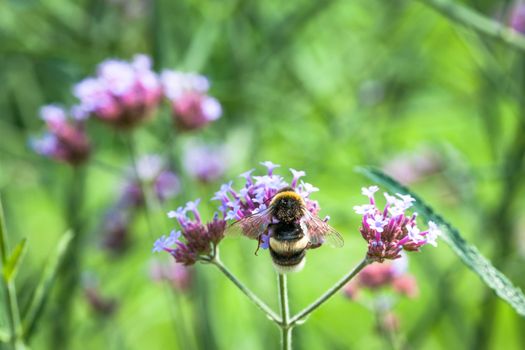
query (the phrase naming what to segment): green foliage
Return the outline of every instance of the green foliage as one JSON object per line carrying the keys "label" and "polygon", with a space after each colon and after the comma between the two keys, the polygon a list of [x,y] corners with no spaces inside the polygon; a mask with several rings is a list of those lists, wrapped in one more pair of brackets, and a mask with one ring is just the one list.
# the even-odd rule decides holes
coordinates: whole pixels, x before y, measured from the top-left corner
{"label": "green foliage", "polygon": [[10,283],[15,277],[24,255],[27,250],[26,242],[27,244],[27,239],[23,238],[15,247],[8,258],[3,268],[3,276],[6,281],[6,283]]}
{"label": "green foliage", "polygon": [[358,171],[374,181],[384,186],[390,191],[403,194],[408,194],[415,198],[414,208],[427,219],[434,222],[444,228],[442,238],[449,245],[462,261],[466,265],[474,272],[501,298],[511,305],[518,314],[525,318],[525,296],[521,290],[513,285],[513,283],[501,272],[494,267],[489,260],[484,257],[474,245],[470,244],[461,236],[460,232],[441,216],[438,214],[417,195],[401,184],[379,170],[372,168],[359,168]]}

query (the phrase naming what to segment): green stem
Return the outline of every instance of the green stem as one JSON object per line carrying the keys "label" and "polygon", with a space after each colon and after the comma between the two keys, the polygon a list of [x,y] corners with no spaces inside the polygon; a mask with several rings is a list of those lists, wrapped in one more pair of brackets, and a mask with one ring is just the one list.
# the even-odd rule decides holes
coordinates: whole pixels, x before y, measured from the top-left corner
{"label": "green stem", "polygon": [[277,314],[265,303],[261,300],[249,289],[236,278],[226,267],[220,260],[217,253],[213,258],[208,261],[210,263],[214,265],[231,281],[251,300],[254,304],[266,314],[268,318],[278,324],[281,324],[281,320]]}
{"label": "green stem", "polygon": [[290,326],[294,326],[300,323],[307,316],[318,308],[343,287],[358,273],[365,267],[372,262],[365,257],[365,258],[348,273],[342,278],[320,297],[308,306],[291,318],[289,324]]}
{"label": "green stem", "polygon": [[278,284],[280,305],[281,313],[281,317],[282,321],[280,325],[281,331],[281,350],[292,350],[292,333],[293,325],[290,325],[290,316],[288,296],[287,285],[287,278],[286,274],[278,274]]}
{"label": "green stem", "polygon": [[447,0],[418,0],[421,2],[431,7],[445,16],[452,21],[469,28],[496,39],[515,49],[522,51],[525,51],[525,40],[520,34],[508,27],[486,17],[466,7]]}

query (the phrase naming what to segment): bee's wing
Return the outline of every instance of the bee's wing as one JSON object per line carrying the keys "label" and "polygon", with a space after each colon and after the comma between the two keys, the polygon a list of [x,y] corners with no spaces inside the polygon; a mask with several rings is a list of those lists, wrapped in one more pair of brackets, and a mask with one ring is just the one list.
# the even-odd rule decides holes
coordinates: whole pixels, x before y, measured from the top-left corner
{"label": "bee's wing", "polygon": [[226,231],[226,235],[232,236],[239,235],[244,235],[250,238],[254,239],[258,239],[261,234],[263,234],[271,220],[271,212],[270,207],[262,211],[243,218],[233,223],[228,227]]}
{"label": "bee's wing", "polygon": [[317,246],[326,243],[333,247],[341,247],[344,245],[344,241],[341,235],[333,228],[326,222],[322,220],[305,209],[304,223],[307,228],[309,239],[312,245]]}

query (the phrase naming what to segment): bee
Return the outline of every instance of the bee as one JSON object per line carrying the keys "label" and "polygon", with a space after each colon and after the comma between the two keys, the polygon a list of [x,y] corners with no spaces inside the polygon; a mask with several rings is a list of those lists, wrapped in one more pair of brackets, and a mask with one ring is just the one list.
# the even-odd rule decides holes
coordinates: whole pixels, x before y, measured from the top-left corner
{"label": "bee", "polygon": [[235,222],[232,226],[241,230],[233,230],[229,232],[240,231],[243,235],[259,241],[259,248],[264,235],[269,237],[269,250],[274,266],[279,273],[283,273],[300,271],[304,267],[306,250],[318,247],[326,241],[333,246],[341,247],[344,243],[340,234],[336,231],[325,221],[314,215],[307,209],[304,199],[291,187],[284,187],[274,195],[266,209]]}

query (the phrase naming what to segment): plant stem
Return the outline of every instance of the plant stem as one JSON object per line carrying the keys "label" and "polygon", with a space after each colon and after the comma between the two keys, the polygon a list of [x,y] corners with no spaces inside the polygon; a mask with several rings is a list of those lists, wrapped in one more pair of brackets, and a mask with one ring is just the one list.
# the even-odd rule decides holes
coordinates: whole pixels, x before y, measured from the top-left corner
{"label": "plant stem", "polygon": [[471,29],[494,38],[517,50],[525,51],[525,40],[520,34],[508,27],[486,17],[466,7],[447,0],[418,0],[421,2],[431,7],[445,16],[452,21]]}
{"label": "plant stem", "polygon": [[365,267],[372,262],[365,257],[364,259],[327,291],[315,301],[301,311],[290,319],[289,325],[293,327],[323,304],[338,291]]}
{"label": "plant stem", "polygon": [[250,290],[235,277],[226,267],[220,260],[217,253],[213,258],[208,261],[210,263],[214,265],[231,281],[251,300],[254,304],[266,314],[268,318],[278,324],[281,324],[281,320],[277,314],[265,303],[261,300]]}
{"label": "plant stem", "polygon": [[278,274],[278,283],[279,295],[281,314],[282,321],[280,325],[281,331],[281,349],[286,350],[292,350],[292,333],[293,325],[289,324],[290,317],[287,286],[287,278],[286,274]]}

